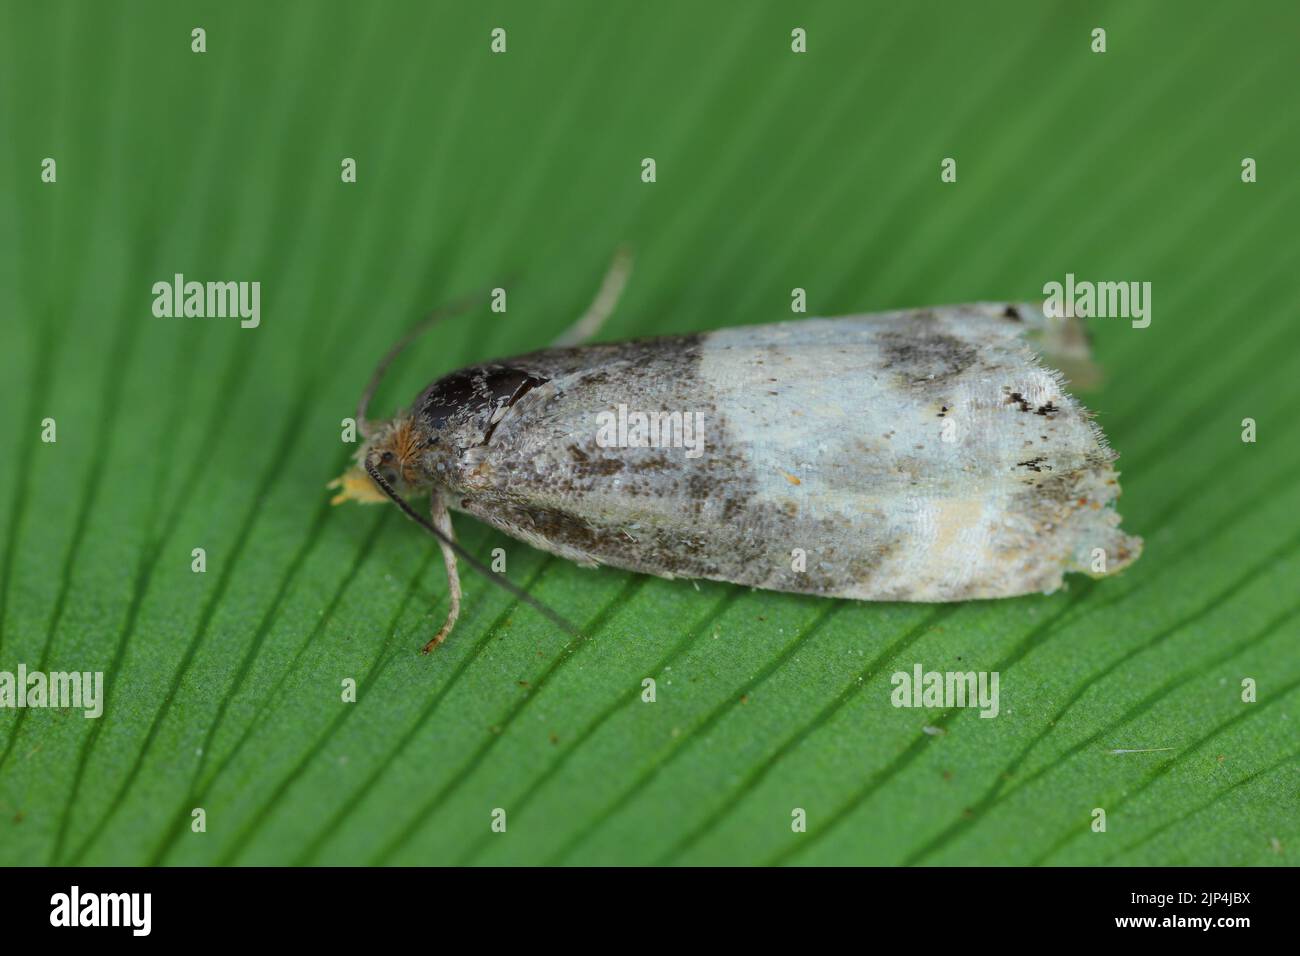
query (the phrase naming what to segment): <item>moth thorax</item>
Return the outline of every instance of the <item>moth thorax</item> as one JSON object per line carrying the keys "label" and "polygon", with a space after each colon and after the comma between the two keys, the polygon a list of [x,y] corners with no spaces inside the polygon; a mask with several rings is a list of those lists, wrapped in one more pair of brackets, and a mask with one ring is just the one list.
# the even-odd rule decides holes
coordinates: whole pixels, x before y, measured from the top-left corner
{"label": "moth thorax", "polygon": [[432,442],[456,448],[461,451],[487,443],[504,413],[529,391],[545,383],[546,379],[520,368],[502,365],[474,366],[454,372],[430,386],[418,397],[414,406],[414,416]]}

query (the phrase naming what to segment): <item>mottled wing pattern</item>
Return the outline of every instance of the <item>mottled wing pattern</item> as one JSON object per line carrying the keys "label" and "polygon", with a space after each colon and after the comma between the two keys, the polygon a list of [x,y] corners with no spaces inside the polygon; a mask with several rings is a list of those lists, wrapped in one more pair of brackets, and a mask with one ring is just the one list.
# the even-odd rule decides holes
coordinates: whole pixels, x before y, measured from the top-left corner
{"label": "mottled wing pattern", "polygon": [[[1066,392],[1060,375],[1044,367],[1022,333],[1042,330],[1043,318],[1035,307],[998,305],[964,306],[734,328],[706,334],[536,353],[497,363],[544,380],[504,412],[487,443],[466,453],[454,481],[460,508],[537,547],[588,565],[603,564],[664,576],[704,577],[758,587],[871,600],[944,601],[1055,590],[1066,570],[1109,574],[1137,557],[1141,542],[1119,531],[1113,455],[1085,409]],[[703,454],[692,458],[680,447],[604,447],[598,440],[600,416],[623,405],[630,412],[676,412],[703,416]]]}

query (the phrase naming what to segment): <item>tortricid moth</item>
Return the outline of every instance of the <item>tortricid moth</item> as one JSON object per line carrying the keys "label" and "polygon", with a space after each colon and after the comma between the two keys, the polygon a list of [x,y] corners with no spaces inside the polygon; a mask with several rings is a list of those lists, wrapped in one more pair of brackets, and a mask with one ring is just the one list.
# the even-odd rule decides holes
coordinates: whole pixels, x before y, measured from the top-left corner
{"label": "tortricid moth", "polygon": [[[605,565],[667,578],[704,578],[758,588],[867,601],[948,602],[1054,592],[1069,572],[1110,575],[1137,559],[1143,543],[1119,529],[1116,457],[1088,411],[1066,391],[1064,378],[1044,358],[1085,369],[1086,351],[1077,319],[1046,319],[1038,306],[1000,302],[793,321],[608,344],[566,345],[460,369],[424,388],[407,411],[386,422],[363,425],[364,442],[336,500],[393,500],[441,541],[451,591],[450,613],[426,652],[450,634],[461,605],[456,555],[486,569],[454,544],[449,510],[467,513],[520,541],[588,568]],[[624,276],[614,276],[596,302],[607,314]],[[408,499],[428,493],[430,518],[411,509]],[[600,323],[591,313],[577,324],[588,332]],[[536,607],[539,603],[485,570]],[[373,380],[356,419],[362,423]]]}

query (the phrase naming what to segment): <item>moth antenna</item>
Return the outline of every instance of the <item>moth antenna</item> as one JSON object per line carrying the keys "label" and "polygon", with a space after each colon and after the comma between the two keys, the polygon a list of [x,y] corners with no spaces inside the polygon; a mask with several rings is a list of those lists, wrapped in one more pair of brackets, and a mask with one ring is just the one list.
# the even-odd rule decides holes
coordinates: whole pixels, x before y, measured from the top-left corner
{"label": "moth antenna", "polygon": [[441,321],[466,312],[484,298],[484,293],[479,291],[447,306],[436,309],[411,329],[389,349],[377,364],[359,400],[355,419],[359,430],[364,437],[368,435],[368,429],[365,417],[370,401],[392,362],[419,337]]}
{"label": "moth antenna", "polygon": [[372,479],[390,499],[396,503],[405,515],[448,546],[473,569],[486,579],[503,588],[517,599],[538,611],[554,624],[573,637],[581,638],[582,634],[577,626],[523,589],[493,572],[458,543],[445,535],[430,522],[412,508],[380,473],[368,457],[365,462],[365,469]]}
{"label": "moth antenna", "polygon": [[615,309],[630,276],[633,262],[633,254],[631,246],[625,243],[617,248],[597,293],[586,312],[554,341],[551,347],[570,347],[584,344],[596,335]]}

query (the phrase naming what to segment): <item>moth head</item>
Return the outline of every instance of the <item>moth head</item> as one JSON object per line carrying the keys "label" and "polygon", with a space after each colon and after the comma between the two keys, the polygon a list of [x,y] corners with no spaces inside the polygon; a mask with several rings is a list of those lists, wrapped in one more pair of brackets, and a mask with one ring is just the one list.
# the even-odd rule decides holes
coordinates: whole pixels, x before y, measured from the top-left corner
{"label": "moth head", "polygon": [[413,416],[402,416],[378,427],[358,452],[355,465],[327,487],[340,489],[332,500],[333,505],[348,501],[371,503],[387,501],[388,497],[371,476],[372,471],[383,479],[391,488],[410,491],[428,483],[421,457],[431,442]]}

